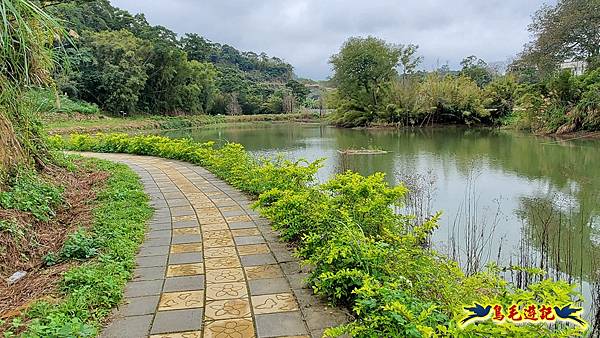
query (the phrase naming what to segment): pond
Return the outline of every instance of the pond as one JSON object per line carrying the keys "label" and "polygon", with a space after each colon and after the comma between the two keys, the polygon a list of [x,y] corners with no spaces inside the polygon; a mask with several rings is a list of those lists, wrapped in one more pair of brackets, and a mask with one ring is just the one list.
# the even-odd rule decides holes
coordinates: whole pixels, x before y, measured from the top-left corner
{"label": "pond", "polygon": [[[503,266],[513,265],[543,268],[552,277],[571,278],[572,282],[579,283],[589,308],[592,296],[590,283],[600,264],[600,140],[580,139],[565,141],[500,130],[453,128],[402,130],[368,130],[340,129],[325,125],[292,123],[260,124],[219,127],[162,132],[170,137],[190,137],[199,141],[237,142],[256,155],[272,155],[280,153],[291,159],[315,160],[325,158],[324,166],[317,175],[322,182],[335,173],[350,169],[366,175],[379,171],[386,173],[388,181],[394,185],[404,181],[414,193],[407,201],[408,206],[403,211],[415,214],[419,220],[441,210],[440,228],[432,236],[432,245],[441,252],[457,260],[468,273],[481,269],[490,261],[497,261]],[[523,286],[532,281],[524,273],[506,272],[506,277]],[[348,149],[375,149],[387,152],[371,155],[342,153]]]}

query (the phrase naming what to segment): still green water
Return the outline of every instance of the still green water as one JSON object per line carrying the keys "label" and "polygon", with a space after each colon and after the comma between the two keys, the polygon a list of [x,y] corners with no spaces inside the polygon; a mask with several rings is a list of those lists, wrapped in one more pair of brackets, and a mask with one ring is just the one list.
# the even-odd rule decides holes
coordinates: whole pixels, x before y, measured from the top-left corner
{"label": "still green water", "polygon": [[[574,282],[581,282],[585,296],[590,297],[589,282],[600,264],[600,140],[579,140],[563,141],[507,131],[453,128],[406,130],[362,130],[342,129],[316,124],[285,123],[231,126],[163,132],[162,134],[173,137],[190,137],[199,141],[238,142],[255,155],[270,155],[281,153],[291,159],[326,159],[317,177],[322,181],[339,172],[350,169],[366,175],[379,171],[385,172],[390,183],[409,182],[409,187],[420,192],[407,211],[426,213],[443,211],[440,227],[432,238],[433,245],[440,251],[458,260],[465,270],[479,269],[489,261],[497,261],[502,265],[524,265],[542,267],[555,275],[572,276]],[[343,155],[337,150],[368,148],[387,150],[387,155]]]}

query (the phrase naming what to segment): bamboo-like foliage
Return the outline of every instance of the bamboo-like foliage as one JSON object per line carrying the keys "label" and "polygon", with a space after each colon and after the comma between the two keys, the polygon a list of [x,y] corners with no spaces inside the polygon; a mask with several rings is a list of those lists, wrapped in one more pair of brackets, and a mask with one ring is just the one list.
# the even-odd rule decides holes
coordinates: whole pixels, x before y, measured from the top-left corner
{"label": "bamboo-like foliage", "polygon": [[53,66],[53,47],[55,42],[65,35],[59,23],[44,11],[36,2],[28,0],[0,0],[0,147],[0,183],[11,167],[19,163],[34,161],[39,164],[43,163],[45,148],[40,127],[31,111],[23,101],[22,94],[29,86],[40,85],[45,85],[51,82],[51,73]]}

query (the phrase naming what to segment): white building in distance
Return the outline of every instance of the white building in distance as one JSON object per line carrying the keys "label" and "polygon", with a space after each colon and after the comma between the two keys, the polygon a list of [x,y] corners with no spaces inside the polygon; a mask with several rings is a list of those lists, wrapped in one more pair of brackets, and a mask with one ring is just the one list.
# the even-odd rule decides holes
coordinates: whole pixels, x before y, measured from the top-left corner
{"label": "white building in distance", "polygon": [[560,68],[563,69],[570,69],[574,76],[575,75],[583,75],[587,67],[587,63],[584,61],[568,61],[570,62],[565,62],[561,63]]}

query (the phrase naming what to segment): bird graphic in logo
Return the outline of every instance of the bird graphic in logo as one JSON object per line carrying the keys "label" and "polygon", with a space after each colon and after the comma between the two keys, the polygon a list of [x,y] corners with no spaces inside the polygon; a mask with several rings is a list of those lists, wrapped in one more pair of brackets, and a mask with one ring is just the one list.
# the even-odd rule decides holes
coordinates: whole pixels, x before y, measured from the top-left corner
{"label": "bird graphic in logo", "polygon": [[461,321],[461,324],[465,324],[469,321],[475,319],[483,318],[487,317],[490,313],[492,307],[489,305],[485,307],[479,304],[475,303],[473,307],[464,307],[464,309],[471,312],[471,314]]}
{"label": "bird graphic in logo", "polygon": [[586,326],[586,324],[576,313],[582,310],[582,308],[571,308],[571,304],[569,304],[561,308],[557,306],[553,307],[555,312],[558,317],[564,320],[572,320],[576,322],[582,326]]}

